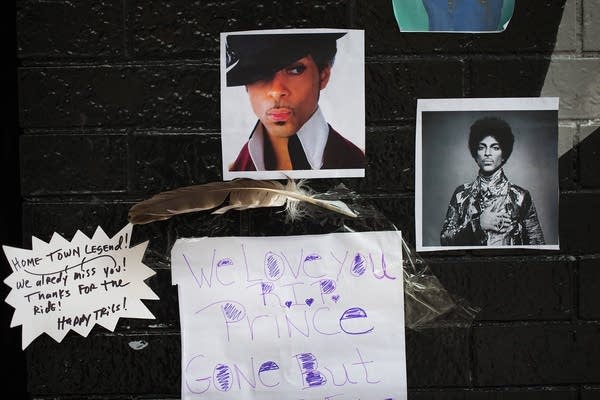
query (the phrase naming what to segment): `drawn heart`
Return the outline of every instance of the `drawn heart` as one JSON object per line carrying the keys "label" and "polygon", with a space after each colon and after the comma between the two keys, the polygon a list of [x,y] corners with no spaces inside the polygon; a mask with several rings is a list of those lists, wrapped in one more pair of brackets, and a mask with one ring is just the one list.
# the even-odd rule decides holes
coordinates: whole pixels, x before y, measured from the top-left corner
{"label": "drawn heart", "polygon": [[292,304],[292,301],[286,301],[285,304],[288,308],[290,308]]}
{"label": "drawn heart", "polygon": [[305,301],[305,302],[309,307],[313,304],[314,300],[313,298],[307,298]]}
{"label": "drawn heart", "polygon": [[338,299],[339,301],[340,295],[336,294],[334,295],[332,295],[332,300],[337,303]]}

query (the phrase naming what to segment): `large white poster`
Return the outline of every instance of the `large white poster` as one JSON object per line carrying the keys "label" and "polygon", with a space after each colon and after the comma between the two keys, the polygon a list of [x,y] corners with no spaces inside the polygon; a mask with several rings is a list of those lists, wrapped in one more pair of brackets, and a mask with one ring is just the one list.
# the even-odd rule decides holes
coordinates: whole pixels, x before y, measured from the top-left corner
{"label": "large white poster", "polygon": [[173,284],[178,284],[182,339],[182,399],[406,399],[406,370],[401,236],[399,232],[364,232],[303,236],[178,239],[171,252]]}

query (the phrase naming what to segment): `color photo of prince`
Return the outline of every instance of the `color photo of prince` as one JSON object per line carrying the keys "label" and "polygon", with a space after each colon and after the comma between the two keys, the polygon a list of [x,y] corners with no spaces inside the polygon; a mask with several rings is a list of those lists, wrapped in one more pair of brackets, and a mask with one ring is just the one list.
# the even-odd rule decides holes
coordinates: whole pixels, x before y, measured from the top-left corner
{"label": "color photo of prince", "polygon": [[365,136],[364,89],[364,32],[359,30],[305,29],[279,30],[221,33],[221,125],[224,181],[244,176],[256,179],[355,177],[363,177],[366,161],[364,149]]}

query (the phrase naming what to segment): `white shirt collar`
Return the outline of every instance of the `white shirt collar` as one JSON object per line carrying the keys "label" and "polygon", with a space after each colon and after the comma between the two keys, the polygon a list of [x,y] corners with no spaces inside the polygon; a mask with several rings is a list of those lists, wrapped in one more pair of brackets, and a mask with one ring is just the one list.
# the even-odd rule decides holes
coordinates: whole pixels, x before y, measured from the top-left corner
{"label": "white shirt collar", "polygon": [[[329,131],[329,127],[320,109],[319,107],[309,119],[298,131],[296,134],[301,144],[307,159],[312,169],[320,169],[323,164],[323,154],[327,142]],[[258,122],[248,142],[248,149],[251,158],[257,171],[265,171],[264,154],[264,125]]]}

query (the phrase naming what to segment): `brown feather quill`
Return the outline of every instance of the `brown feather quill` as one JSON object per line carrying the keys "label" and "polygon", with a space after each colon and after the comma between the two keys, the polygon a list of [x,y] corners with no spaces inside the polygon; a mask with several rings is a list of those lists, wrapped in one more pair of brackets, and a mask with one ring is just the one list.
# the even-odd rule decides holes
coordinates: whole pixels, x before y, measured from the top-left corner
{"label": "brown feather quill", "polygon": [[286,185],[276,181],[263,181],[248,179],[238,179],[227,182],[216,182],[199,185],[184,187],[160,193],[148,199],[134,205],[129,212],[129,221],[134,224],[144,224],[156,221],[168,219],[175,215],[213,209],[222,205],[228,197],[229,204],[219,208],[211,213],[216,214],[222,214],[230,210],[243,210],[261,207],[276,207],[285,205],[291,218],[294,218],[298,202],[303,201],[351,217],[357,216],[347,205],[340,201],[329,201],[317,199],[304,191],[301,186],[290,179]]}

